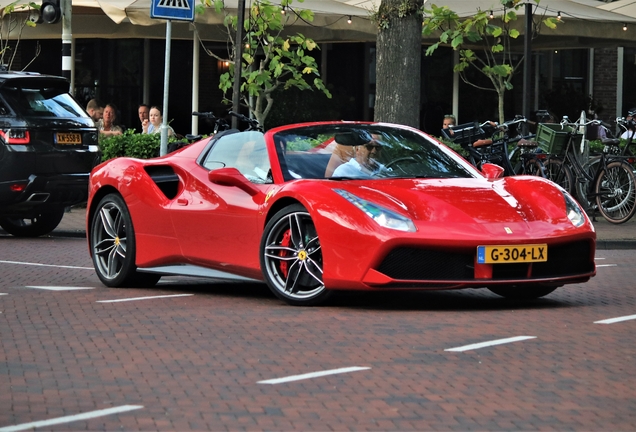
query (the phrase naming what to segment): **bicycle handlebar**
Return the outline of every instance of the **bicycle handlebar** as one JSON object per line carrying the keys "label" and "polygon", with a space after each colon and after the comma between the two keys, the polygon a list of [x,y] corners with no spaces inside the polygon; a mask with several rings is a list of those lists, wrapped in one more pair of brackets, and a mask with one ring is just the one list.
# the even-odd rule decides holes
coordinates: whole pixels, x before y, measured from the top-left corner
{"label": "bicycle handlebar", "polygon": [[216,118],[213,112],[200,112],[194,111],[193,110],[192,115],[195,116],[206,118],[216,119]]}
{"label": "bicycle handlebar", "polygon": [[261,129],[261,126],[257,119],[251,118],[239,113],[237,113],[233,111],[229,111],[228,114],[248,123],[251,129],[252,128],[259,130]]}

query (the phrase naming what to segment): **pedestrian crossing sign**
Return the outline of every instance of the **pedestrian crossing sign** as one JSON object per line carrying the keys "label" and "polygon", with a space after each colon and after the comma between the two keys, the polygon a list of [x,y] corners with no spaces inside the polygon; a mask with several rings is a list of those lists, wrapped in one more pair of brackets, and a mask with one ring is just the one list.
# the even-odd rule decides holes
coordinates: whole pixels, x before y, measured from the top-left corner
{"label": "pedestrian crossing sign", "polygon": [[150,17],[156,19],[180,20],[185,21],[194,21],[194,4],[195,0],[152,0],[151,4]]}

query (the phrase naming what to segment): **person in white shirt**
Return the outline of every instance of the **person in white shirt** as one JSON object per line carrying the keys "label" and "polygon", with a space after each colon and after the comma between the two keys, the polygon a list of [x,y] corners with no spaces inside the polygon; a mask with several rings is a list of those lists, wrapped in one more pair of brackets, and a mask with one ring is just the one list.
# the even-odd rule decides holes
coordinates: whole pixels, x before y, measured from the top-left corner
{"label": "person in white shirt", "polygon": [[386,169],[385,167],[376,160],[380,153],[382,147],[375,139],[365,144],[354,147],[354,156],[349,161],[337,167],[334,171],[332,177],[358,177],[369,178]]}

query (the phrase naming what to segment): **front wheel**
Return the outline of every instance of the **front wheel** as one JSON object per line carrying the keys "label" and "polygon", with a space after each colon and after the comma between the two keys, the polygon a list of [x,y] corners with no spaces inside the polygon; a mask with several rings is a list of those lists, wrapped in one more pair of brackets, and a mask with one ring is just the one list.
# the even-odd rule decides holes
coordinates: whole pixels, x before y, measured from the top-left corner
{"label": "front wheel", "polygon": [[64,215],[64,208],[58,207],[41,211],[35,216],[30,218],[12,217],[0,217],[0,226],[8,233],[18,237],[38,237],[49,233],[57,227],[61,221]]}
{"label": "front wheel", "polygon": [[634,175],[632,166],[622,161],[613,161],[608,164],[600,173],[596,180],[595,187],[596,201],[599,211],[603,217],[611,223],[618,224],[626,222],[633,216],[636,211],[636,176]]}
{"label": "front wheel", "polygon": [[123,199],[117,194],[108,194],[99,203],[92,218],[89,234],[92,257],[96,273],[103,284],[109,287],[123,287],[154,286],[160,278],[160,275],[137,272],[135,264],[136,249],[135,236],[131,218],[127,207]]}
{"label": "front wheel", "polygon": [[260,244],[260,255],[261,267],[266,281],[269,287],[275,295],[289,304],[301,306],[316,305],[326,300],[332,293],[325,288],[322,277],[323,267],[322,250],[315,226],[307,210],[302,205],[291,205],[278,212],[267,224]]}
{"label": "front wheel", "polygon": [[507,285],[509,286],[492,286],[487,289],[496,294],[509,299],[517,299],[526,300],[539,298],[548,295],[557,289],[557,287],[531,286],[527,287],[521,286]]}

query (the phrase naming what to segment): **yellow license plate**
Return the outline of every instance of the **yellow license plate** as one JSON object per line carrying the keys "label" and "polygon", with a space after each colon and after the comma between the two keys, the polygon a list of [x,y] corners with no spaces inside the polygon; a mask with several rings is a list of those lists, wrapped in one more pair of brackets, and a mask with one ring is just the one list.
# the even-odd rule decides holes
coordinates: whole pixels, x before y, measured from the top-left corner
{"label": "yellow license plate", "polygon": [[537,262],[543,262],[547,261],[548,253],[548,249],[547,244],[535,244],[531,245],[501,245],[477,246],[477,263],[491,264],[514,263]]}
{"label": "yellow license plate", "polygon": [[56,140],[57,144],[82,144],[82,139],[81,134],[77,133],[57,133],[56,136]]}

